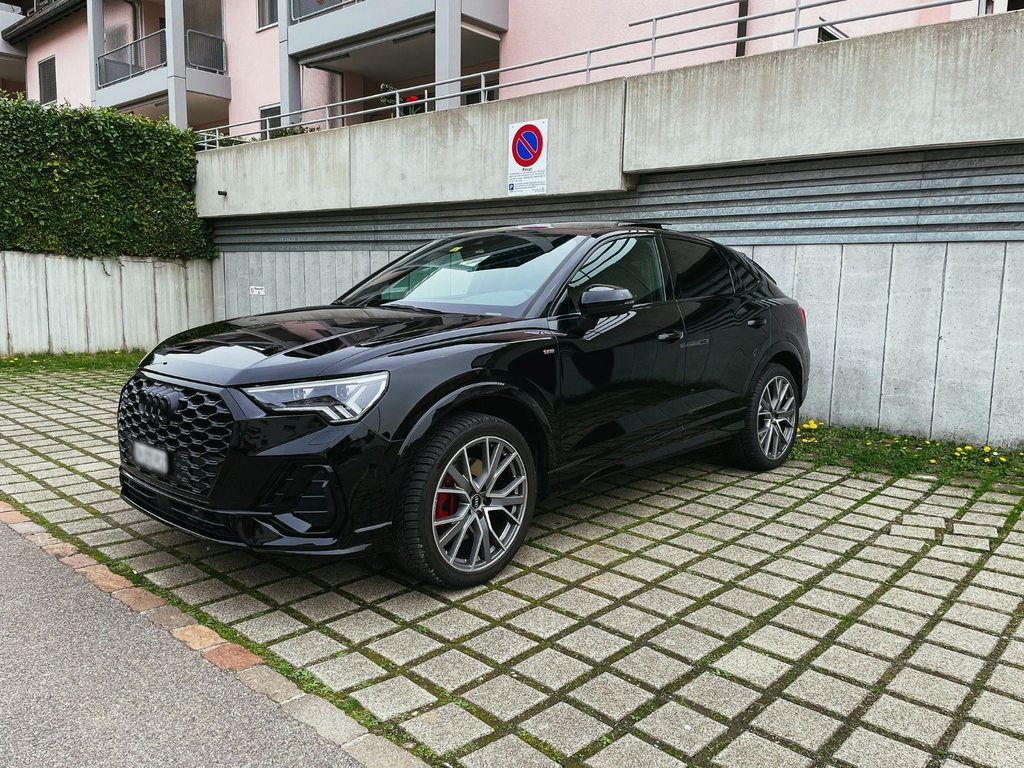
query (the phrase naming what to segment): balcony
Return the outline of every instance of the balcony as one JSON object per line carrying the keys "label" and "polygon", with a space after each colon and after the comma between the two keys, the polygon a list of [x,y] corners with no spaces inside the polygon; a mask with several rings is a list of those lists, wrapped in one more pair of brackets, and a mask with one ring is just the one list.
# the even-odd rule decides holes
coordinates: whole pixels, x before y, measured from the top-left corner
{"label": "balcony", "polygon": [[[166,29],[158,31],[108,52],[98,57],[98,86],[102,88],[166,66],[167,62]],[[227,74],[227,57],[225,41],[221,38],[194,30],[187,30],[185,50],[187,68],[223,75]]]}
{"label": "balcony", "polygon": [[161,29],[96,57],[97,77],[96,105],[128,111],[155,119],[171,117],[169,100],[177,97],[178,115],[186,114],[188,125],[201,125],[226,120],[231,93],[225,41],[219,36],[192,29],[184,31],[184,94],[170,94],[174,82],[181,82],[181,78],[174,78],[168,63],[168,46],[174,43],[167,30]]}

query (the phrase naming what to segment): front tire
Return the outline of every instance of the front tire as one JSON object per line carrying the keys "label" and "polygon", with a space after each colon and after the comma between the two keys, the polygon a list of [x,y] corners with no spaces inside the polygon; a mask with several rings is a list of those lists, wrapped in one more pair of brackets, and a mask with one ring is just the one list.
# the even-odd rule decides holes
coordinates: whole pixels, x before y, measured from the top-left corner
{"label": "front tire", "polygon": [[731,457],[736,465],[744,468],[762,471],[777,468],[787,460],[794,444],[799,420],[799,400],[796,382],[791,372],[783,366],[774,363],[767,366],[757,379],[751,390],[745,412],[745,425],[743,431],[734,438],[730,446]]}
{"label": "front tire", "polygon": [[402,566],[417,578],[455,588],[464,588],[486,582],[506,567],[524,540],[533,512],[538,486],[532,451],[523,436],[508,422],[486,414],[468,413],[453,417],[436,428],[426,440],[413,462],[397,519],[394,544],[395,552]]}

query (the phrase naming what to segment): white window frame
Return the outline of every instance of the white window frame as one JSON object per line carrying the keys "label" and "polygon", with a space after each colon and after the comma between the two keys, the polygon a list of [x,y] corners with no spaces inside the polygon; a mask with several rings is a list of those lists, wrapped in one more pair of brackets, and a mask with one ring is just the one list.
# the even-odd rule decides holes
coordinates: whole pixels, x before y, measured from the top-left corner
{"label": "white window frame", "polygon": [[[279,19],[276,19],[272,22],[261,25],[260,24],[261,7],[263,0],[256,0],[257,8],[257,32],[270,29],[279,25]],[[271,6],[269,6],[278,9],[277,0],[270,0]]]}
{"label": "white window frame", "polygon": [[[281,107],[280,103],[264,105],[259,107],[259,115],[260,133],[264,139],[269,139],[272,132],[283,127],[281,120]],[[279,123],[275,126],[270,126],[266,121],[275,119],[275,117],[264,117],[263,110],[274,109],[275,107],[278,111],[276,118]]]}

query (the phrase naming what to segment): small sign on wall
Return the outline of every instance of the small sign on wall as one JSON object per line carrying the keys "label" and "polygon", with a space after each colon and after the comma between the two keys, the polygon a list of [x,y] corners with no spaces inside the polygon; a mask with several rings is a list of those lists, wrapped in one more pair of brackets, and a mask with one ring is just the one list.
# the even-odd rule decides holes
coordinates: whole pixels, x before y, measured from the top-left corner
{"label": "small sign on wall", "polygon": [[544,119],[521,123],[509,124],[508,192],[508,196],[546,194],[547,188],[548,120]]}
{"label": "small sign on wall", "polygon": [[265,286],[258,286],[250,285],[249,288],[249,294],[252,296],[265,296]]}

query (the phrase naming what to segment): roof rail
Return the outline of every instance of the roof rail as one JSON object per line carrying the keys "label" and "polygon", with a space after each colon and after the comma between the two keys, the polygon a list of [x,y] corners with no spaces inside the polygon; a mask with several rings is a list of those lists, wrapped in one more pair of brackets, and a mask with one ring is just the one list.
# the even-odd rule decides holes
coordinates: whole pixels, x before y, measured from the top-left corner
{"label": "roof rail", "polygon": [[654,220],[621,220],[616,222],[616,225],[621,226],[638,226],[655,229],[664,229],[664,224]]}

